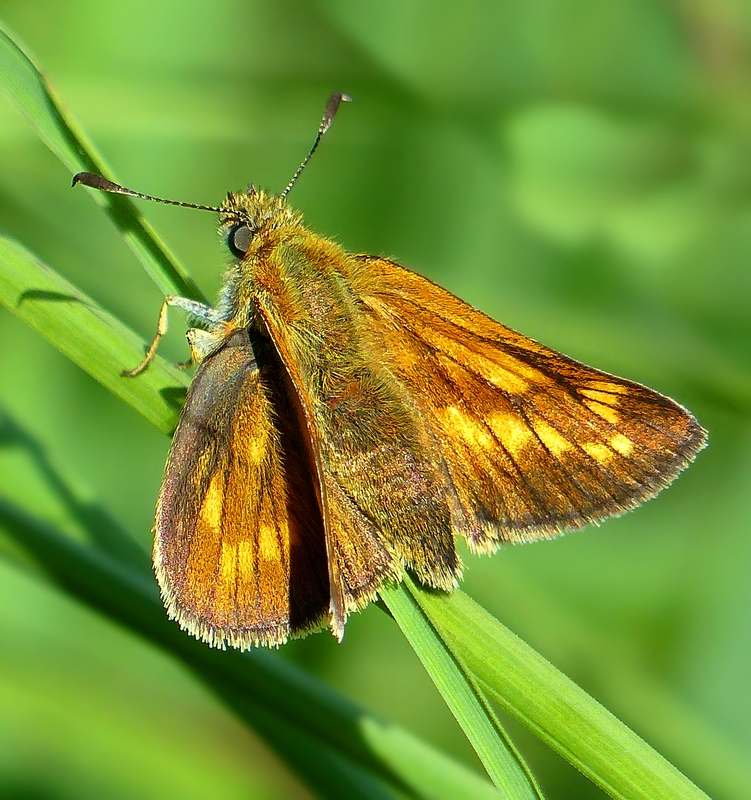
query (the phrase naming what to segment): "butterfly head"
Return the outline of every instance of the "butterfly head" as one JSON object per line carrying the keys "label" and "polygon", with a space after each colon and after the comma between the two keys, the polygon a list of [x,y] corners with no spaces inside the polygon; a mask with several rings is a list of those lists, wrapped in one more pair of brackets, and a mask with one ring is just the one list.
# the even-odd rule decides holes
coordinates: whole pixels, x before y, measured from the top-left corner
{"label": "butterfly head", "polygon": [[246,192],[229,193],[220,210],[220,232],[233,256],[241,260],[265,245],[271,236],[278,236],[286,230],[290,230],[302,224],[301,216],[289,207],[284,197],[259,190],[251,185]]}

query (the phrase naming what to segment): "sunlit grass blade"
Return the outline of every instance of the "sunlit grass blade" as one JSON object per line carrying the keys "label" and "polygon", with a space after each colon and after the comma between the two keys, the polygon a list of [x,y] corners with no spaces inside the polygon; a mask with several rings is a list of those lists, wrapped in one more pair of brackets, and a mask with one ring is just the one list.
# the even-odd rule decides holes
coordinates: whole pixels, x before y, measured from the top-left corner
{"label": "sunlit grass blade", "polygon": [[403,584],[386,586],[380,590],[379,594],[430,676],[470,742],[494,783],[508,800],[540,800],[542,793],[528,768],[512,744],[475,682],[438,634],[419,607],[407,587],[412,582],[406,575]]}
{"label": "sunlit grass blade", "polygon": [[569,603],[561,603],[553,588],[515,570],[503,571],[503,580],[493,587],[493,601],[500,608],[513,608],[514,624],[534,635],[535,628],[544,621],[546,654],[552,661],[567,664],[574,660],[587,666],[588,678],[596,687],[602,703],[626,720],[637,720],[642,736],[660,751],[661,747],[669,747],[677,761],[689,768],[692,780],[701,786],[712,787],[716,797],[751,797],[751,761],[747,747],[723,730],[719,723],[682,693],[680,685],[666,682],[649,672],[636,650],[614,630],[604,637],[601,631],[596,631],[592,619],[581,615]]}
{"label": "sunlit grass blade", "polygon": [[634,800],[708,800],[707,796],[664,758],[602,706],[464,593],[458,590],[450,595],[428,591],[412,583],[407,588],[445,642],[473,674],[488,694],[503,708],[522,722],[554,749],[613,797]]}
{"label": "sunlit grass blade", "polygon": [[[29,56],[0,25],[0,88],[32,126],[40,138],[70,171],[71,178],[76,172],[87,171],[101,174],[114,181],[112,173],[94,147],[73,120],[45,78]],[[164,294],[174,293],[203,300],[202,292],[144,218],[129,197],[91,192],[93,198],[106,212],[149,274]]]}
{"label": "sunlit grass blade", "polygon": [[[488,782],[395,726],[385,723],[273,654],[261,650],[248,653],[215,651],[188,636],[166,617],[151,572],[118,561],[107,554],[74,541],[0,497],[0,531],[25,552],[44,577],[96,610],[171,652],[191,668],[243,719],[261,732],[300,776],[312,782],[315,788],[341,787],[338,796],[370,798],[416,798],[490,800],[499,796]],[[323,775],[316,756],[325,757],[330,773]]]}
{"label": "sunlit grass blade", "polygon": [[19,318],[33,327],[60,351],[112,392],[134,408],[162,431],[168,433],[174,429],[181,401],[190,379],[184,372],[160,357],[143,373],[136,378],[126,379],[120,375],[122,369],[139,363],[144,354],[144,342],[140,337],[15,241],[0,236],[0,303]]}

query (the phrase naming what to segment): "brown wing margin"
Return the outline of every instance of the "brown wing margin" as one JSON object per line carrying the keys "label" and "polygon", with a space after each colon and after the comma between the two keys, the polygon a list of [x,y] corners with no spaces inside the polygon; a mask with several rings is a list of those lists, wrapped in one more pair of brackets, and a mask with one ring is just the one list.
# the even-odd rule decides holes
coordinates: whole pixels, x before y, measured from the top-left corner
{"label": "brown wing margin", "polygon": [[275,646],[326,623],[329,595],[323,526],[300,432],[274,362],[270,358],[262,341],[246,330],[233,333],[223,347],[201,364],[191,385],[170,452],[156,514],[154,550],[155,571],[169,615],[195,637],[222,649],[227,645],[243,649],[257,645]]}
{"label": "brown wing margin", "polygon": [[684,407],[648,388],[582,365],[496,322],[423,277],[389,261],[361,255],[358,260],[365,263],[360,288],[373,331],[392,370],[407,387],[435,431],[461,501],[476,523],[468,541],[476,551],[491,551],[504,541],[532,540],[619,514],[646,500],[672,481],[706,443],[706,432]]}

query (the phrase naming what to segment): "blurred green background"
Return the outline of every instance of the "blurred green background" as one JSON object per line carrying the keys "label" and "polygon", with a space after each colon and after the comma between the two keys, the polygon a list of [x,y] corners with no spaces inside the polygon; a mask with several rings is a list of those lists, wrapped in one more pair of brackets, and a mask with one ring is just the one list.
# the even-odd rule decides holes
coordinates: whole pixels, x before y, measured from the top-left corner
{"label": "blurred green background", "polygon": [[[250,182],[281,191],[310,144],[328,93],[339,89],[353,96],[290,198],[312,227],[356,251],[386,254],[434,279],[498,319],[580,360],[652,386],[689,406],[710,432],[710,446],[675,486],[634,514],[554,541],[504,550],[492,559],[468,558],[464,589],[595,696],[717,799],[751,797],[751,426],[751,5],[741,0],[511,0],[507,2],[261,2],[5,0],[0,16],[28,48],[123,183],[144,192],[211,205]],[[271,752],[173,661],[53,589],[0,560],[0,798],[280,798],[309,796]],[[83,496],[99,500],[146,549],[168,440],[6,312],[0,311],[0,409],[42,444],[50,463],[64,472]],[[142,334],[150,338],[162,297],[84,190],[69,191],[70,176],[7,101],[0,103],[0,226]],[[472,764],[475,757],[407,644],[386,616],[373,606],[351,619],[341,647],[326,633],[287,645],[281,652],[341,691]],[[151,205],[143,209],[209,295],[215,295],[226,259],[210,215]],[[68,521],[24,448],[0,447],[0,493],[61,526]],[[604,795],[514,723],[509,726],[551,798],[598,798]],[[183,323],[177,312],[163,354],[184,360]]]}

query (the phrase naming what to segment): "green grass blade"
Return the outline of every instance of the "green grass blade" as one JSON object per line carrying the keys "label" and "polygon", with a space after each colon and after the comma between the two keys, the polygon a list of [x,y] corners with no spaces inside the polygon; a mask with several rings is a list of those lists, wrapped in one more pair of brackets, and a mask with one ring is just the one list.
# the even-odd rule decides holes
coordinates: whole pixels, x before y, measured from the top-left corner
{"label": "green grass blade", "polygon": [[463,666],[456,658],[422,612],[411,593],[413,584],[406,575],[402,584],[383,587],[379,594],[417,655],[464,732],[494,783],[508,800],[540,800],[542,793],[528,768],[512,744],[483,695]]}
{"label": "green grass blade", "polygon": [[[43,141],[70,171],[71,176],[83,170],[98,173],[112,180],[116,180],[96,150],[65,109],[52,88],[26,52],[0,27],[0,89],[18,109]],[[127,197],[93,191],[92,196],[113,221],[146,270],[164,294],[178,294],[200,300],[205,299],[198,287],[148,223],[144,220],[135,204]]]}
{"label": "green grass blade", "polygon": [[412,798],[490,800],[499,796],[487,781],[395,726],[390,726],[267,650],[246,653],[215,651],[186,635],[167,619],[150,571],[125,564],[96,549],[77,542],[0,498],[0,530],[22,549],[49,580],[94,609],[143,636],[182,660],[227,702],[229,707],[265,736],[292,768],[325,796]]}
{"label": "green grass blade", "polygon": [[59,350],[112,392],[134,408],[163,432],[170,433],[175,427],[180,406],[189,378],[184,372],[159,356],[145,372],[135,378],[123,378],[120,372],[139,363],[144,353],[144,342],[140,337],[75,287],[42,263],[21,245],[11,239],[0,237],[0,303],[19,318],[33,327]]}
{"label": "green grass blade", "polygon": [[452,650],[466,665],[490,696],[611,796],[631,800],[708,800],[707,796],[664,758],[595,700],[461,591],[448,595],[413,586],[411,590],[421,609]]}

